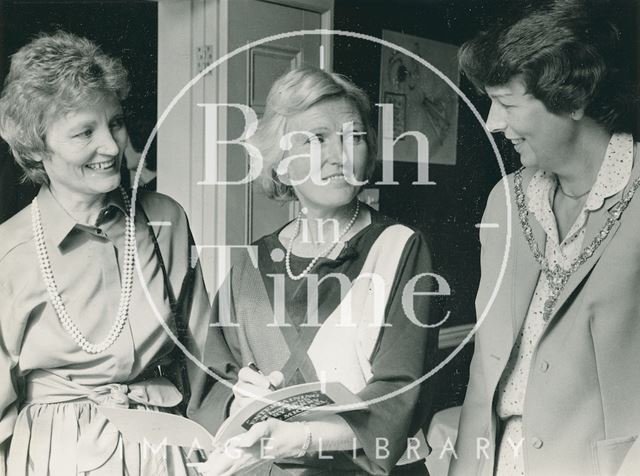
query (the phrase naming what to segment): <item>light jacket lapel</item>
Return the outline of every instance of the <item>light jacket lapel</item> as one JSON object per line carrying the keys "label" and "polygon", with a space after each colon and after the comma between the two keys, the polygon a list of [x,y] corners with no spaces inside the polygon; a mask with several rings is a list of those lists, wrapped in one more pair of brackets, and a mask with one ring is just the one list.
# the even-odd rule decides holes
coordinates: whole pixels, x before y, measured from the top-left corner
{"label": "light jacket lapel", "polygon": [[[512,303],[511,336],[509,336],[509,343],[508,354],[516,340],[525,319],[541,270],[540,266],[534,258],[521,226],[519,216],[519,210],[516,205],[513,209],[512,221],[513,231],[512,239],[513,249],[511,255],[514,269],[512,275],[514,280],[511,284],[513,290]],[[529,222],[533,237],[539,248],[543,253],[546,243],[546,233],[538,221],[530,213]],[[526,209],[529,209],[529,198],[526,192],[536,172],[535,170],[524,169],[522,173],[522,190],[525,195]],[[517,200],[514,194],[512,203],[516,204]]]}
{"label": "light jacket lapel", "polygon": [[[523,234],[516,211],[515,222],[518,231],[517,236],[514,256],[515,262],[515,271],[514,276],[516,280],[513,284],[514,292],[512,322],[513,324],[512,333],[512,344],[514,343],[519,333],[525,318],[541,272],[540,266],[533,256],[532,252]],[[536,219],[530,219],[530,225],[532,229],[533,237],[542,252],[544,252],[546,241],[546,234]]]}

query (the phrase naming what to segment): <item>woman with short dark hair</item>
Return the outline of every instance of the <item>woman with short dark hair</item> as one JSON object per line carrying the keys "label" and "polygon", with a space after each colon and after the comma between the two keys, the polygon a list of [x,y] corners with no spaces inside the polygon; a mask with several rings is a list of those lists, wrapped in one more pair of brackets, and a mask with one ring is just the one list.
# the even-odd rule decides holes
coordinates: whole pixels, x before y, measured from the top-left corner
{"label": "woman with short dark hair", "polygon": [[[519,154],[523,168],[505,178],[491,192],[482,222],[499,228],[481,228],[481,280],[476,303],[479,322],[468,387],[450,474],[543,475],[615,474],[640,431],[640,373],[636,370],[640,355],[640,235],[637,230],[640,217],[640,155],[629,130],[633,97],[619,59],[620,33],[586,2],[564,0],[548,3],[463,45],[460,55],[461,67],[473,82],[489,96],[491,104],[486,126],[491,132],[504,134]],[[509,218],[513,226],[508,242]]]}

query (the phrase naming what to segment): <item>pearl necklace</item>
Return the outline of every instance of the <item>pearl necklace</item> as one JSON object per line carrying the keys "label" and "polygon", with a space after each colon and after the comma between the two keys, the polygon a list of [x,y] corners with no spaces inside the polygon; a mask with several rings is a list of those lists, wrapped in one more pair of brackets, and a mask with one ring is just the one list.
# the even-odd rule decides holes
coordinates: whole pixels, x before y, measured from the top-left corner
{"label": "pearl necklace", "polygon": [[50,300],[61,324],[65,330],[84,351],[91,354],[97,354],[103,352],[116,342],[128,318],[133,282],[136,249],[135,232],[135,224],[129,215],[131,207],[129,199],[124,190],[120,188],[125,205],[125,234],[124,269],[118,315],[107,337],[99,344],[92,343],[85,337],[69,315],[57,287],[46,246],[37,197],[33,199],[31,208],[32,214],[32,225],[41,273],[49,295]]}
{"label": "pearl necklace", "polygon": [[288,276],[295,281],[299,280],[305,277],[315,265],[320,258],[329,254],[347,233],[351,228],[355,222],[358,216],[360,207],[360,203],[357,199],[354,213],[346,227],[338,237],[336,241],[319,254],[315,256],[305,269],[298,275],[294,275],[291,269],[290,260],[294,241],[300,231],[303,213],[302,210],[298,213],[294,233],[287,248],[285,260],[285,265]]}
{"label": "pearl necklace", "polygon": [[636,179],[623,195],[621,200],[611,208],[604,226],[589,245],[585,247],[566,269],[561,267],[557,263],[552,269],[535,240],[528,216],[529,212],[527,208],[522,182],[522,168],[514,173],[514,187],[520,223],[525,237],[533,256],[540,266],[546,278],[550,293],[544,304],[543,318],[545,322],[550,319],[554,308],[560,295],[572,274],[591,257],[602,243],[608,236],[616,221],[620,219],[640,185],[640,178]]}

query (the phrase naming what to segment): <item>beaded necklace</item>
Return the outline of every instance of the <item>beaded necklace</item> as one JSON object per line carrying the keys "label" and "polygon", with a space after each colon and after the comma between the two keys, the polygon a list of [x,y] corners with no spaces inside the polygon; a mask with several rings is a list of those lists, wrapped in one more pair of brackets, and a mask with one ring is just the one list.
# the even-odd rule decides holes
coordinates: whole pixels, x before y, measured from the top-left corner
{"label": "beaded necklace", "polygon": [[131,207],[129,199],[125,191],[120,187],[125,205],[125,234],[124,269],[118,315],[106,338],[99,344],[92,343],[85,337],[71,318],[58,291],[46,245],[37,197],[33,199],[31,208],[32,214],[32,225],[41,273],[44,281],[52,304],[63,328],[84,351],[90,354],[97,354],[103,352],[113,345],[121,333],[128,318],[133,282],[136,249],[135,232],[135,224],[129,215]]}
{"label": "beaded necklace", "polygon": [[289,278],[295,281],[302,279],[307,275],[320,258],[329,254],[352,227],[358,216],[360,207],[360,203],[357,199],[354,213],[346,227],[338,237],[336,241],[320,253],[316,255],[303,271],[298,275],[294,275],[291,269],[290,260],[294,241],[300,231],[303,212],[301,210],[297,215],[295,230],[287,248],[285,260],[285,267]]}
{"label": "beaded necklace", "polygon": [[520,223],[526,240],[535,260],[539,263],[547,281],[550,293],[544,304],[543,317],[545,321],[549,320],[559,297],[570,277],[579,267],[589,259],[608,236],[616,221],[620,219],[640,185],[640,177],[633,182],[620,201],[613,206],[603,227],[588,246],[584,247],[580,254],[573,260],[566,270],[557,264],[552,268],[544,256],[534,238],[529,221],[529,212],[526,205],[522,184],[522,168],[514,173],[514,187]]}

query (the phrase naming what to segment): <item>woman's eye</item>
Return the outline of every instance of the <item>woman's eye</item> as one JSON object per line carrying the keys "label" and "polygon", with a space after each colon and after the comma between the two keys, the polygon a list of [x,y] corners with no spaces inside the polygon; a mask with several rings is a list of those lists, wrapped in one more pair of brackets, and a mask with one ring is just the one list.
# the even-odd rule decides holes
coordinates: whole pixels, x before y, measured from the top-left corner
{"label": "woman's eye", "polygon": [[364,141],[366,132],[354,132],[354,133],[352,136],[354,144],[357,144],[363,141]]}
{"label": "woman's eye", "polygon": [[314,134],[313,136],[307,137],[306,141],[305,139],[305,144],[310,144],[311,142],[317,140],[320,144],[324,143],[325,139],[324,135],[322,134]]}
{"label": "woman's eye", "polygon": [[362,142],[366,133],[357,131],[354,131],[353,133],[345,135],[344,138],[348,140],[351,140],[353,144],[358,144]]}
{"label": "woman's eye", "polygon": [[507,110],[511,108],[515,106],[503,103],[501,100],[493,99],[492,98],[491,103],[492,107],[496,106],[495,107]]}
{"label": "woman's eye", "polygon": [[93,132],[93,130],[91,129],[85,129],[75,135],[74,137],[79,138],[89,138],[92,136]]}

